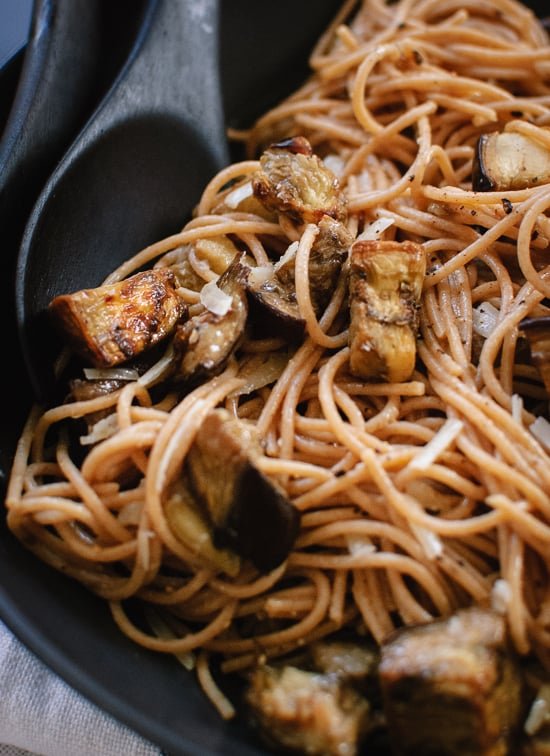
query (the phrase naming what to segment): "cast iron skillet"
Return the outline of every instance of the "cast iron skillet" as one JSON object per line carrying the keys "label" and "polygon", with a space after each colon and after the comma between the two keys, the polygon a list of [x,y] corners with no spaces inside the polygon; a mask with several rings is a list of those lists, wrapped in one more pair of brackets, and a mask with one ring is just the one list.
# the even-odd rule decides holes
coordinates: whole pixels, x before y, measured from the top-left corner
{"label": "cast iron skillet", "polygon": [[[257,756],[265,752],[246,725],[240,720],[230,723],[223,723],[199,690],[195,682],[173,659],[146,651],[123,637],[114,625],[105,604],[78,585],[39,563],[15,541],[2,522],[0,526],[0,563],[2,574],[0,585],[0,616],[27,645],[69,683],[112,714],[173,754],[237,754]],[[220,56],[223,64],[220,79],[226,113],[233,123],[238,120],[239,104],[245,103],[247,87],[255,90],[250,112],[265,106],[266,93],[261,84],[261,75],[276,88],[288,80],[294,86],[298,68],[303,71],[308,51],[337,3],[298,3],[294,0],[278,0],[276,6],[251,0],[227,0],[223,4],[220,32]],[[311,33],[277,62],[277,45],[293,48],[288,38],[295,26]],[[264,59],[265,52],[275,68],[258,73],[257,69]],[[530,5],[542,14],[546,10],[540,0]],[[283,61],[294,61],[282,76]],[[239,21],[230,12],[230,7],[238,8]],[[33,286],[39,290],[42,282],[36,275]],[[326,17],[316,16],[322,4]],[[78,266],[78,261],[70,257],[71,265]],[[101,194],[107,203],[112,195]],[[11,445],[5,445],[3,452],[11,451]],[[279,22],[285,30],[279,34]],[[17,360],[11,369],[18,370]]]}
{"label": "cast iron skillet", "polygon": [[[114,625],[105,604],[78,585],[39,563],[14,540],[0,517],[0,616],[24,643],[72,685],[103,708],[173,754],[262,754],[253,735],[241,722],[223,723],[199,690],[195,682],[172,658],[148,652],[125,639]],[[319,0],[315,5],[287,0],[278,0],[276,7],[253,0],[233,0],[224,3],[219,30],[220,71],[213,71],[211,57],[201,62],[199,49],[196,63],[202,71],[209,69],[214,80],[198,84],[223,90],[225,110],[234,125],[246,125],[239,116],[247,101],[246,121],[292,89],[305,74],[308,52],[338,6],[340,0]],[[63,250],[63,287],[69,279],[83,285],[96,285],[115,263],[111,255],[101,250],[101,245],[113,240],[100,234],[113,226],[103,221],[121,186],[106,185],[93,196],[93,223],[100,235],[82,242],[81,230],[68,212],[80,213],[78,221],[87,220],[85,205],[78,207],[77,199],[87,199],[77,183],[67,183],[54,193],[50,181],[36,207],[46,209],[43,216],[37,209],[27,230],[26,265],[20,261],[20,295],[44,303],[44,288],[60,286],[48,273],[51,265],[60,265],[59,243]],[[117,222],[131,238],[131,244],[119,230],[117,240],[124,248],[115,251],[126,256],[161,233],[179,229],[197,196],[175,203],[166,195],[167,207],[179,210],[146,223],[130,208],[131,217],[118,214]],[[124,125],[112,145],[99,139],[91,143],[76,142],[69,154],[84,154],[85,169],[102,181],[102,159],[123,144]],[[17,350],[11,347],[8,396],[18,399],[7,403],[25,412],[25,397],[30,398]],[[160,138],[167,134],[175,149],[174,163],[184,171],[188,165],[200,171],[204,183],[209,177],[206,165],[197,165],[197,154],[177,154],[179,144],[171,123],[157,123]],[[3,425],[10,434],[2,443],[0,454],[10,458],[20,427],[20,418]],[[212,173],[225,157],[226,142],[222,136],[204,162]],[[145,39],[151,16],[146,16],[128,65]],[[100,251],[101,264],[97,267],[90,263],[91,246]],[[39,319],[41,305],[22,310]],[[167,188],[157,179],[148,185],[161,192]],[[151,119],[143,117],[141,134],[151,127]],[[54,175],[66,177],[64,160]],[[220,106],[218,128],[223,132],[223,111]],[[176,0],[187,4],[206,5],[199,0]],[[136,197],[141,212],[146,204],[142,197]],[[96,160],[90,161],[87,150],[95,150]],[[285,34],[279,34],[278,22],[283,24]],[[83,133],[90,134],[92,120]],[[140,235],[130,221],[138,223]],[[122,182],[124,174],[121,169],[117,174]],[[200,140],[192,143],[202,150]]]}

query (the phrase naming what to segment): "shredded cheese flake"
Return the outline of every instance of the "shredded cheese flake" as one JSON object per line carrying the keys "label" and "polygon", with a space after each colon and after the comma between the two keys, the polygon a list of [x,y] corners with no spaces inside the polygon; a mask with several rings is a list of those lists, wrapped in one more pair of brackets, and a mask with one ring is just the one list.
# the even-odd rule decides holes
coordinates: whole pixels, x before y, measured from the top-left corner
{"label": "shredded cheese flake", "polygon": [[511,413],[514,420],[520,424],[522,424],[523,404],[523,398],[517,394],[513,394],[511,398]]}
{"label": "shredded cheese flake", "polygon": [[353,556],[358,556],[371,554],[376,552],[377,548],[370,538],[367,536],[346,536],[346,540],[349,553]]}
{"label": "shredded cheese flake", "polygon": [[387,217],[381,217],[376,220],[367,226],[365,228],[362,233],[358,235],[357,240],[378,240],[385,231],[394,224],[394,219]]}
{"label": "shredded cheese flake", "polygon": [[287,264],[290,260],[294,258],[297,252],[299,246],[299,242],[295,241],[290,244],[285,252],[278,261],[274,264],[274,272],[277,272],[283,265]]}
{"label": "shredded cheese flake", "polygon": [[511,599],[511,591],[509,583],[504,579],[497,579],[492,587],[491,594],[491,605],[495,612],[503,615],[507,612]]}
{"label": "shredded cheese flake", "polygon": [[539,416],[529,427],[531,434],[548,450],[550,450],[550,423],[543,417]]}
{"label": "shredded cheese flake", "polygon": [[536,734],[542,727],[550,721],[550,685],[542,685],[539,690],[531,707],[528,715],[525,721],[524,728],[527,735],[532,736]]}
{"label": "shredded cheese flake", "polygon": [[443,552],[443,543],[439,535],[423,527],[413,523],[410,527],[413,533],[423,549],[425,554],[428,559],[433,560],[440,556]]}
{"label": "shredded cheese flake", "polygon": [[210,281],[202,287],[200,294],[200,301],[207,310],[218,316],[223,316],[227,314],[231,308],[232,302],[232,297],[221,290],[217,285],[216,281]]}
{"label": "shredded cheese flake", "polygon": [[112,436],[118,431],[118,421],[116,413],[113,413],[95,423],[88,434],[80,436],[80,443],[85,446],[95,444]]}
{"label": "shredded cheese flake", "polygon": [[496,308],[488,301],[484,301],[477,307],[473,309],[473,328],[476,333],[484,338],[488,338],[495,328],[498,322],[500,311]]}
{"label": "shredded cheese flake", "polygon": [[411,461],[406,468],[410,471],[417,470],[423,471],[429,468],[435,461],[455,440],[461,432],[463,428],[463,422],[457,419],[448,419],[434,436]]}

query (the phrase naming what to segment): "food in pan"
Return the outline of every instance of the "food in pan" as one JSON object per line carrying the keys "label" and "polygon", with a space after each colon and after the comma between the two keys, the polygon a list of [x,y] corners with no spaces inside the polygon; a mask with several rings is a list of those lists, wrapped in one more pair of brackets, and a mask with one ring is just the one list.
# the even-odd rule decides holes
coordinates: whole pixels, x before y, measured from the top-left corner
{"label": "food in pan", "polygon": [[195,667],[200,682],[224,717],[235,711],[216,681],[237,672],[247,681],[242,708],[273,745],[314,754],[351,754],[389,737],[397,753],[478,754],[543,753],[549,742],[550,609],[548,551],[550,540],[550,425],[548,419],[548,355],[550,209],[550,45],[547,33],[529,10],[512,0],[455,3],[450,0],[347,3],[311,55],[312,75],[298,91],[244,132],[232,133],[247,146],[248,157],[212,178],[184,230],[139,252],[96,289],[62,294],[49,308],[76,353],[60,367],[60,384],[67,386],[62,404],[33,412],[19,445],[7,496],[8,525],[27,548],[109,601],[115,622],[134,641]]}

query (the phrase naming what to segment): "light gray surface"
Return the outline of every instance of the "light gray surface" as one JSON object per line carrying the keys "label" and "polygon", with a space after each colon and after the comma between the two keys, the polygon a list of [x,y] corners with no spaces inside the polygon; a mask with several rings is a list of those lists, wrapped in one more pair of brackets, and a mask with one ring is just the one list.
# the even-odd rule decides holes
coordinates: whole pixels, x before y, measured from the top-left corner
{"label": "light gray surface", "polygon": [[160,750],[100,710],[67,685],[27,650],[0,621],[0,756],[25,756],[25,752],[47,756],[160,756]]}

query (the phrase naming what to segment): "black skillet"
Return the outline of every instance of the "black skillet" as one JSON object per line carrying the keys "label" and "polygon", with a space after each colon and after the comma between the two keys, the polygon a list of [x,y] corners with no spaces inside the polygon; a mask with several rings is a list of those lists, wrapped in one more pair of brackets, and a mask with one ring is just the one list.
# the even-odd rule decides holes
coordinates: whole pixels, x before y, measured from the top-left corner
{"label": "black skillet", "polygon": [[[0,527],[0,564],[2,572],[0,587],[0,616],[25,643],[72,685],[112,714],[173,754],[241,754],[245,756],[258,756],[265,752],[243,722],[223,723],[202,696],[193,680],[171,658],[149,653],[126,640],[115,627],[104,604],[79,586],[40,564],[17,543],[5,529]],[[294,87],[297,70],[303,71],[308,50],[324,26],[331,10],[327,2],[322,19],[321,4],[279,0],[275,6],[253,0],[223,0],[220,49],[223,66],[221,78],[226,110],[233,123],[237,122],[240,103],[254,115],[255,105],[269,96],[268,87],[261,87],[262,74],[275,90],[288,80]],[[277,62],[277,50],[293,39],[297,28],[303,35],[306,29],[310,36],[301,40]],[[40,276],[27,270],[26,284],[19,291],[27,297],[31,280],[38,291],[41,286]],[[65,239],[66,266],[82,267]],[[265,54],[273,59],[273,68],[259,73]],[[58,254],[48,246],[43,255],[53,254],[52,263],[59,264]],[[291,68],[280,75],[283,61],[294,60]],[[252,106],[246,96],[247,86],[255,89]],[[69,238],[65,219],[58,233]],[[100,194],[105,204],[112,200],[112,192]],[[105,273],[92,270],[91,280]],[[547,11],[540,2],[535,8],[542,13]],[[40,251],[35,246],[28,262]],[[234,3],[238,17],[230,13]],[[150,239],[146,234],[138,246]],[[31,225],[29,238],[34,238]]]}
{"label": "black skillet", "polygon": [[[173,659],[145,651],[123,637],[115,627],[104,603],[76,584],[38,562],[17,543],[0,520],[0,616],[29,648],[86,696],[172,754],[260,754],[264,752],[243,722],[222,723],[193,680]],[[170,141],[174,154],[155,161],[155,176],[137,176],[130,154],[124,154],[126,127],[121,125],[103,139],[99,133],[96,145],[73,146],[69,154],[80,156],[91,194],[67,169],[67,158],[53,176],[64,177],[58,191],[50,180],[39,202],[29,226],[19,266],[18,290],[20,314],[36,321],[50,293],[64,288],[68,280],[81,285],[95,285],[117,261],[157,236],[181,227],[209,175],[225,158],[222,108],[215,104],[220,122],[212,124],[213,132],[219,134],[219,143],[208,145],[202,130],[198,131],[196,113],[188,113],[184,124],[140,112],[140,119],[130,118],[133,143],[144,143],[154,127]],[[319,0],[314,4],[281,0],[274,6],[254,0],[224,1],[217,42],[221,63],[219,71],[213,64],[218,53],[211,34],[203,46],[190,39],[194,68],[191,78],[180,77],[179,84],[211,98],[223,89],[225,109],[233,124],[239,126],[292,89],[305,74],[308,52],[338,6],[340,0]],[[170,179],[179,168],[196,193],[185,184],[179,197],[171,197],[169,183],[159,174],[162,167]],[[12,380],[8,403],[15,406],[26,403],[17,380]],[[160,192],[164,202],[136,191],[124,173],[127,168],[142,190]],[[122,191],[128,214],[116,212],[116,222],[106,220],[119,200],[117,193]],[[10,438],[3,441],[1,451],[10,453],[19,427],[9,424]],[[214,7],[210,0],[168,0],[177,4]],[[20,356],[12,349],[9,371],[17,376]],[[134,55],[146,40],[147,30],[143,25]],[[33,333],[24,317],[22,328],[34,344]],[[104,166],[107,158],[113,170],[106,181]],[[42,368],[33,368],[37,384],[41,381]],[[143,154],[136,157],[141,166],[151,157]],[[79,226],[91,216],[91,228]],[[8,292],[0,280],[0,297]],[[153,218],[151,206],[163,212]],[[162,151],[161,146],[148,143],[153,150]],[[216,24],[215,14],[205,22]],[[98,263],[93,256],[94,249],[99,255]],[[59,273],[51,276],[52,265]],[[84,241],[83,232],[92,231]]]}

